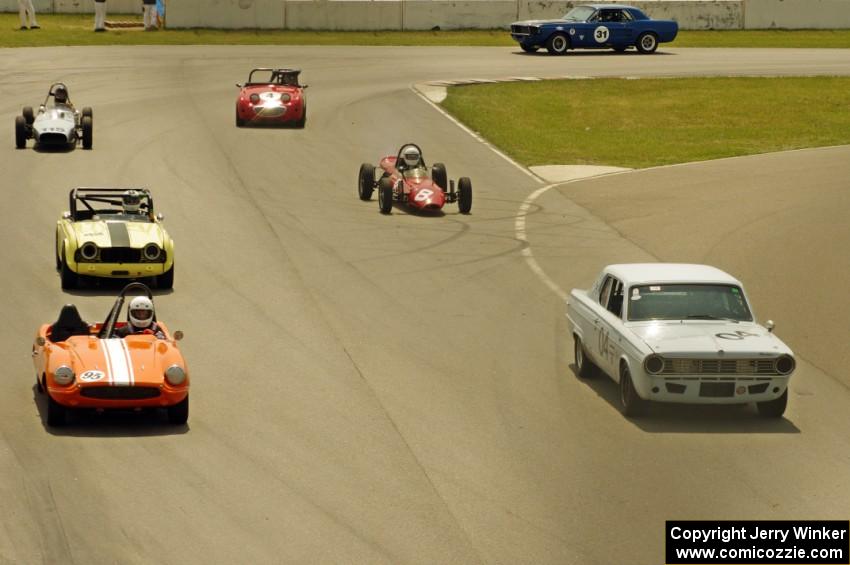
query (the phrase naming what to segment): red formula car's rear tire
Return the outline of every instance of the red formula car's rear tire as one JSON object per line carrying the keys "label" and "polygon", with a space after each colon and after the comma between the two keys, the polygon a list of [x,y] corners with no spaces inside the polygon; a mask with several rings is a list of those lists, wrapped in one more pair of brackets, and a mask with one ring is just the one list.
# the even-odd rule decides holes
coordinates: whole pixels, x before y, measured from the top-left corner
{"label": "red formula car's rear tire", "polygon": [[438,185],[444,192],[448,192],[449,188],[448,183],[448,178],[446,168],[443,163],[434,163],[431,170],[431,177],[432,181]]}
{"label": "red formula car's rear tire", "polygon": [[21,149],[25,148],[26,146],[27,135],[25,118],[22,116],[16,116],[15,121],[15,132],[16,148]]}
{"label": "red formula car's rear tire", "polygon": [[392,182],[389,178],[381,178],[378,185],[379,200],[379,209],[382,214],[389,214],[392,208],[393,194],[393,187]]}
{"label": "red formula car's rear tire", "polygon": [[60,427],[65,425],[67,420],[67,409],[56,401],[48,394],[47,397],[47,425],[51,427]]}
{"label": "red formula car's rear tire", "polygon": [[83,148],[88,150],[92,148],[93,144],[93,118],[90,116],[83,116],[81,121],[82,129],[82,142]]}
{"label": "red formula car's rear tire", "polygon": [[470,214],[472,203],[472,187],[471,180],[466,177],[461,177],[458,181],[458,205],[459,211],[463,214]]}
{"label": "red formula car's rear tire", "polygon": [[375,167],[368,163],[362,163],[358,175],[358,195],[361,200],[366,201],[370,201],[375,186],[374,175]]}

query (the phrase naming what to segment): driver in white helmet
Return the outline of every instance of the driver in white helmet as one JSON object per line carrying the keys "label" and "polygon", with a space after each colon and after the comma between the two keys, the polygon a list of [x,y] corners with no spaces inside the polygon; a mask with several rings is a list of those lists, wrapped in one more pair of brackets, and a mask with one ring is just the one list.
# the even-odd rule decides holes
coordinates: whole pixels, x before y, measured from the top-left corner
{"label": "driver in white helmet", "polygon": [[129,335],[151,334],[160,339],[165,339],[165,334],[158,326],[154,320],[154,308],[152,300],[146,296],[136,296],[130,301],[127,312],[128,319],[127,324],[121,327],[117,328],[115,332],[118,337],[125,337]]}
{"label": "driver in white helmet", "polygon": [[402,171],[405,171],[417,168],[423,166],[421,152],[415,145],[407,145],[402,148],[400,152],[400,157],[396,164],[396,168]]}
{"label": "driver in white helmet", "polygon": [[141,192],[131,189],[126,191],[122,195],[122,208],[124,214],[131,215],[140,214],[141,200]]}

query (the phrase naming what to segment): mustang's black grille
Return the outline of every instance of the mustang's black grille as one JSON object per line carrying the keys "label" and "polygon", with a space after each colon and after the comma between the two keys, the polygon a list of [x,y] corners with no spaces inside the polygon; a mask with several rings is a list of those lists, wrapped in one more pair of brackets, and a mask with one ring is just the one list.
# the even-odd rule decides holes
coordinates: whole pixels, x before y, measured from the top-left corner
{"label": "mustang's black grille", "polygon": [[536,35],[538,32],[538,28],[534,26],[520,25],[511,25],[511,33],[515,35]]}
{"label": "mustang's black grille", "polygon": [[101,386],[97,387],[86,387],[81,390],[81,395],[88,398],[105,399],[124,400],[145,399],[160,397],[160,389],[152,387],[142,387],[132,386],[128,387],[112,386]]}

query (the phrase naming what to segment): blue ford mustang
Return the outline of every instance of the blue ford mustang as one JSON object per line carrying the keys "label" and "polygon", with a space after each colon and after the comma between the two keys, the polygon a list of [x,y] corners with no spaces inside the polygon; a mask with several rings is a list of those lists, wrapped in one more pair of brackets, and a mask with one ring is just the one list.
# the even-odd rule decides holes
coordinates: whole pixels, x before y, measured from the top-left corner
{"label": "blue ford mustang", "polygon": [[550,54],[563,55],[570,49],[582,48],[597,49],[612,49],[621,52],[633,45],[639,53],[654,53],[659,43],[674,41],[678,31],[678,23],[671,20],[651,20],[640,10],[630,6],[610,4],[589,4],[574,7],[562,19],[552,20],[536,20],[516,22],[511,25],[511,35],[525,52],[534,52],[544,46]]}

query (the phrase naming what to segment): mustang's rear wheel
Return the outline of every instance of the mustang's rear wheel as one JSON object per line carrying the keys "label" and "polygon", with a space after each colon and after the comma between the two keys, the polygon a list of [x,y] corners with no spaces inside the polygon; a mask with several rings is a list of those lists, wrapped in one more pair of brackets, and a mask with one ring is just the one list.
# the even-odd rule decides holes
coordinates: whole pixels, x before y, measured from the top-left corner
{"label": "mustang's rear wheel", "polygon": [[448,178],[446,168],[443,163],[434,163],[431,170],[431,175],[432,181],[438,185],[444,192],[448,192],[449,188],[448,183]]}
{"label": "mustang's rear wheel", "polygon": [[459,211],[463,214],[470,214],[472,203],[472,187],[471,180],[466,177],[461,177],[458,181],[458,205]]}
{"label": "mustang's rear wheel", "polygon": [[77,287],[78,275],[71,270],[68,265],[63,253],[61,264],[61,286],[63,290],[73,289]]}
{"label": "mustang's rear wheel", "polygon": [[658,38],[653,32],[644,32],[637,38],[636,47],[639,52],[643,54],[647,54],[655,52],[658,46]]}
{"label": "mustang's rear wheel", "polygon": [[358,175],[358,193],[360,200],[367,201],[371,199],[374,188],[374,175],[375,167],[368,163],[362,163]]}
{"label": "mustang's rear wheel", "polygon": [[782,394],[782,395],[774,400],[755,403],[760,416],[768,418],[780,418],[784,413],[787,406],[788,391],[787,388]]}
{"label": "mustang's rear wheel", "polygon": [[34,113],[32,107],[27,106],[22,109],[22,116],[24,117],[26,124],[31,126],[34,121]]}
{"label": "mustang's rear wheel", "polygon": [[47,396],[47,425],[51,427],[60,427],[65,425],[67,412],[66,408],[54,400],[48,393]]}
{"label": "mustang's rear wheel", "polygon": [[174,280],[174,266],[173,263],[171,268],[163,274],[156,277],[156,283],[158,289],[172,289]]}
{"label": "mustang's rear wheel", "polygon": [[93,118],[90,116],[83,116],[81,120],[82,130],[82,143],[84,149],[91,149],[93,144]]}
{"label": "mustang's rear wheel", "polygon": [[576,369],[580,378],[586,379],[594,377],[597,373],[598,368],[586,355],[580,338],[574,335],[574,353]]}
{"label": "mustang's rear wheel", "polygon": [[546,43],[546,47],[548,52],[553,55],[562,55],[566,54],[570,46],[569,40],[565,34],[557,33],[549,37]]}
{"label": "mustang's rear wheel", "polygon": [[635,417],[644,415],[648,409],[648,402],[640,397],[636,391],[628,368],[624,366],[621,370],[620,384],[621,413],[627,417]]}
{"label": "mustang's rear wheel", "polygon": [[26,125],[25,120],[23,116],[16,116],[15,121],[15,132],[16,148],[21,149],[25,148],[26,144],[27,136]]}
{"label": "mustang's rear wheel", "polygon": [[380,179],[378,186],[379,199],[379,208],[381,213],[385,214],[389,214],[392,208],[393,192],[393,186],[390,178],[385,177]]}
{"label": "mustang's rear wheel", "polygon": [[189,413],[189,397],[188,393],[184,400],[172,406],[167,407],[167,412],[169,423],[176,425],[182,425],[187,422]]}

